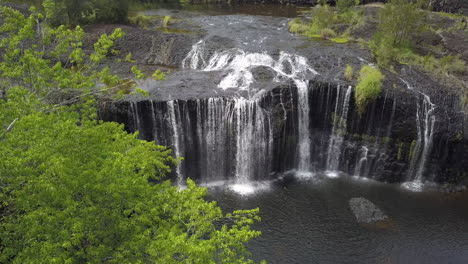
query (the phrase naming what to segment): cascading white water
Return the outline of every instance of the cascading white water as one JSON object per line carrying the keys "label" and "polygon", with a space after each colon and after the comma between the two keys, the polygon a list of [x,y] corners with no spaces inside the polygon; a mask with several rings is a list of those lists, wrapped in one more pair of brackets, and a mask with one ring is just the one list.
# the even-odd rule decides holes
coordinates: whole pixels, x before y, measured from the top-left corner
{"label": "cascading white water", "polygon": [[339,167],[339,161],[341,153],[341,149],[344,139],[344,135],[346,131],[347,127],[347,119],[352,88],[350,85],[343,96],[342,91],[342,87],[338,86],[336,99],[335,106],[335,111],[332,117],[332,122],[333,122],[331,135],[330,136],[329,145],[327,155],[327,166],[328,176],[333,177],[337,176],[336,173]]}
{"label": "cascading white water", "polygon": [[298,169],[299,173],[310,172],[311,168],[310,130],[309,128],[310,124],[309,117],[310,112],[309,107],[309,91],[308,81],[300,81],[295,81],[298,91],[298,152]]}
{"label": "cascading white water", "polygon": [[[179,129],[180,131],[176,117],[175,108],[176,108],[174,99],[172,100],[167,102],[167,104],[170,122],[173,134],[172,140],[173,148],[174,153],[175,157],[180,157],[181,155],[179,139]],[[176,170],[177,182],[179,186],[183,186],[183,176],[180,169],[180,164],[176,166]]]}
{"label": "cascading white water", "polygon": [[361,156],[358,162],[358,163],[355,168],[354,175],[357,176],[362,176],[361,173],[361,169],[364,163],[367,162],[369,149],[365,146],[362,146],[361,149]]}
{"label": "cascading white water", "polygon": [[423,99],[421,104],[418,101],[417,107],[417,111],[416,118],[417,124],[418,136],[410,165],[410,173],[414,175],[413,178],[415,182],[422,182],[424,174],[426,164],[428,156],[432,147],[433,134],[434,130],[434,125],[436,120],[434,115],[432,114],[435,109],[435,105],[431,102],[429,96],[421,93]]}
{"label": "cascading white water", "polygon": [[[245,183],[250,181],[252,175],[256,175],[255,171],[259,165],[270,167],[269,159],[271,155],[272,146],[270,125],[267,123],[269,119],[263,112],[257,101],[253,100],[247,100],[243,98],[239,98],[235,100],[234,107],[234,114],[231,123],[235,123],[237,128],[236,131],[236,171],[235,175],[236,179],[236,183],[240,184]],[[269,172],[269,168],[261,168],[264,169]]]}
{"label": "cascading white water", "polygon": [[[235,157],[235,173],[236,183],[240,184],[250,182],[252,175],[257,174],[258,166],[271,166],[273,136],[271,120],[271,116],[263,110],[259,103],[262,98],[263,91],[258,91],[253,86],[255,80],[252,70],[257,67],[265,67],[271,69],[276,75],[272,81],[279,82],[286,80],[293,80],[297,86],[299,97],[298,107],[299,117],[299,134],[297,154],[299,162],[298,169],[304,171],[310,171],[311,160],[310,156],[309,105],[309,84],[308,80],[309,76],[319,74],[310,67],[305,57],[282,52],[276,60],[271,56],[265,53],[249,53],[237,48],[215,52],[205,64],[204,55],[205,43],[201,41],[194,45],[189,53],[182,63],[183,67],[210,72],[215,71],[222,71],[227,73],[217,86],[222,89],[234,88],[240,90],[249,90],[250,98],[236,98],[232,99],[234,103],[230,117],[230,124],[226,125],[235,131],[236,148]],[[211,136],[209,131],[203,131],[204,135]],[[198,140],[212,141],[206,137]],[[259,156],[263,158],[259,162]]]}
{"label": "cascading white water", "polygon": [[134,118],[133,122],[134,124],[134,131],[139,131],[140,127],[140,121],[138,111],[138,104],[135,102],[130,102],[130,106],[131,116],[135,117]]}
{"label": "cascading white water", "polygon": [[228,71],[228,73],[218,85],[221,89],[235,88],[245,90],[252,88],[251,86],[255,81],[251,70],[256,67],[267,67],[274,71],[277,75],[273,81],[279,81],[282,79],[305,80],[310,73],[314,75],[318,74],[314,69],[309,66],[306,58],[298,55],[290,54],[285,52],[281,52],[277,61],[271,56],[265,53],[249,53],[237,48],[226,50],[219,52],[215,52],[209,60],[205,67],[205,63],[200,64],[199,61],[204,61],[203,56],[205,43],[201,41],[193,45],[192,49],[182,63],[182,67],[188,67],[204,71]]}
{"label": "cascading white water", "polygon": [[435,104],[432,103],[429,96],[419,91],[414,90],[410,83],[400,78],[406,85],[408,89],[416,93],[418,97],[416,116],[417,130],[417,138],[416,143],[412,152],[412,155],[408,172],[408,178],[409,182],[405,183],[404,186],[410,189],[419,190],[424,180],[424,174],[427,161],[430,152],[432,148],[434,127],[436,120],[434,113],[433,113],[436,108]]}
{"label": "cascading white water", "polygon": [[201,40],[193,45],[191,50],[188,54],[182,61],[182,67],[184,68],[188,68],[197,69],[202,63],[202,67],[204,67],[206,63],[204,59],[204,54],[205,44],[203,40]]}

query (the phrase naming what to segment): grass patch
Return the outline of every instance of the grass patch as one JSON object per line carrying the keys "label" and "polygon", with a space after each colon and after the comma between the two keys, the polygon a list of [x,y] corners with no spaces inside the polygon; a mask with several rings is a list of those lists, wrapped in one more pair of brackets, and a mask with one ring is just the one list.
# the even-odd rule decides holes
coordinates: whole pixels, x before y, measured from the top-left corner
{"label": "grass patch", "polygon": [[320,36],[325,39],[331,39],[335,37],[337,36],[335,35],[337,35],[335,31],[329,28],[325,28],[320,31]]}
{"label": "grass patch", "polygon": [[435,12],[435,14],[445,17],[447,17],[453,19],[463,19],[463,18],[467,19],[468,17],[468,16],[461,14],[452,13],[440,12]]}
{"label": "grass patch", "polygon": [[345,75],[346,80],[350,81],[354,79],[354,70],[352,66],[348,64],[345,69],[344,75]]}
{"label": "grass patch", "polygon": [[304,34],[308,31],[309,27],[309,26],[304,23],[300,18],[293,18],[288,24],[288,28],[291,33],[298,34]]}
{"label": "grass patch", "polygon": [[167,27],[160,27],[155,29],[164,33],[169,33],[186,34],[194,34],[197,32],[183,29]]}
{"label": "grass patch", "polygon": [[461,74],[466,73],[467,69],[467,65],[464,61],[460,59],[460,55],[449,55],[444,57],[438,58],[432,55],[428,55],[424,56],[417,54],[408,49],[405,50],[401,49],[399,50],[397,49],[394,51],[397,61],[401,64],[413,65],[421,67],[425,71],[429,73],[433,74],[437,76],[447,76],[453,74]]}
{"label": "grass patch", "polygon": [[166,16],[163,18],[163,22],[162,27],[167,28],[172,19],[172,17],[170,16]]}
{"label": "grass patch", "polygon": [[[349,43],[352,39],[349,37],[351,29],[358,27],[363,24],[365,20],[363,14],[355,8],[355,0],[350,1],[346,0],[345,7],[338,12],[336,12],[327,4],[316,5],[312,10],[312,20],[310,24],[306,24],[302,19],[296,18],[290,21],[288,25],[291,33],[303,35],[313,38],[318,38],[325,39],[338,44],[344,44]],[[347,24],[348,27],[343,34],[338,34],[335,29],[341,29],[343,24]]]}
{"label": "grass patch", "polygon": [[142,28],[147,28],[152,22],[154,18],[152,16],[148,16],[139,14],[138,15],[131,17],[128,18],[130,24],[135,25]]}
{"label": "grass patch", "polygon": [[358,84],[355,90],[355,98],[357,110],[359,114],[364,113],[366,108],[368,104],[378,98],[382,91],[382,83],[385,77],[377,68],[368,65],[364,65],[360,70]]}
{"label": "grass patch", "polygon": [[336,43],[341,44],[345,44],[350,42],[351,40],[352,39],[344,38],[331,38],[330,40]]}

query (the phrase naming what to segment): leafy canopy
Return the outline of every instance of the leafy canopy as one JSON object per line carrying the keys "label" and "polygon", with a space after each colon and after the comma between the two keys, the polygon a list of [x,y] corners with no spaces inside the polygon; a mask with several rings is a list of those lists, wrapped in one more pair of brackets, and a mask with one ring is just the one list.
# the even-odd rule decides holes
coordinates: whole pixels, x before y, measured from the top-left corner
{"label": "leafy canopy", "polygon": [[[0,15],[4,22],[0,29],[4,37],[0,43],[0,49],[3,55],[0,65],[1,84],[0,111],[0,263],[240,263],[253,263],[245,246],[246,242],[261,234],[251,229],[251,225],[258,220],[258,209],[238,211],[225,215],[215,203],[204,201],[207,189],[197,187],[191,180],[187,180],[188,189],[180,190],[164,179],[170,170],[170,165],[177,162],[169,150],[152,142],[137,140],[137,134],[126,133],[120,124],[97,121],[95,105],[97,98],[120,87],[123,81],[111,74],[109,69],[98,70],[100,63],[116,52],[112,50],[113,42],[124,35],[120,29],[109,35],[103,35],[93,47],[91,52],[84,52],[82,41],[85,34],[81,28],[69,29],[63,26],[53,28],[46,26],[47,16],[34,12],[27,17],[12,9],[1,6]],[[163,78],[162,72],[155,72],[154,78]],[[135,74],[141,73],[135,68]]]}

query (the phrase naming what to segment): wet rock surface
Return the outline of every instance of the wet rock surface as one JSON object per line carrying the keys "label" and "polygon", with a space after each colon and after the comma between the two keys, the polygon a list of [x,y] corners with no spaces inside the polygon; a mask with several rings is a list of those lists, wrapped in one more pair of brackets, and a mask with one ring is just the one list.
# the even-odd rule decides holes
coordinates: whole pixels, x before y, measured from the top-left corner
{"label": "wet rock surface", "polygon": [[374,223],[381,221],[388,220],[388,216],[387,216],[374,204],[370,201],[362,197],[356,197],[349,200],[349,205],[356,218],[359,223],[367,224]]}

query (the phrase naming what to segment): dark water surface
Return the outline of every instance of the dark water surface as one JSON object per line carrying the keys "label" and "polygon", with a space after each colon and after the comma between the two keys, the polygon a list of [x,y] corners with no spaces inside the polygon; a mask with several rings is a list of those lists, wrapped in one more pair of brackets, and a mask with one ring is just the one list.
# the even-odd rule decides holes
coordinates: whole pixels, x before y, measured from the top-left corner
{"label": "dark water surface", "polygon": [[[326,178],[296,182],[285,187],[273,186],[268,190],[262,190],[248,196],[242,196],[226,189],[218,188],[211,189],[210,198],[216,200],[224,210],[245,209],[260,207],[262,222],[256,225],[256,229],[262,231],[264,235],[248,244],[256,260],[266,259],[269,263],[468,263],[468,193],[447,194],[434,192],[411,192],[398,186],[353,179],[349,177],[333,179]],[[392,221],[392,225],[374,226],[363,226],[357,222],[349,206],[349,200],[353,197],[363,197],[371,201],[381,209]]]}

